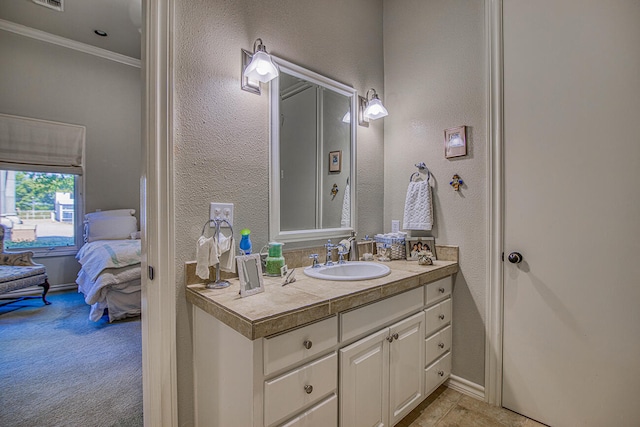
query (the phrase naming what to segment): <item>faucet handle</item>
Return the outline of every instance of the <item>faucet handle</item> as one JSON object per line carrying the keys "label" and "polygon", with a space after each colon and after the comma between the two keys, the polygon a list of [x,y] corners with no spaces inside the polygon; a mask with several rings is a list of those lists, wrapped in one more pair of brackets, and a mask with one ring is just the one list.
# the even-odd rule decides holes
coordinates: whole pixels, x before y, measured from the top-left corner
{"label": "faucet handle", "polygon": [[346,264],[345,260],[344,259],[344,255],[348,254],[350,252],[346,251],[338,251],[339,258],[338,263],[339,264]]}
{"label": "faucet handle", "polygon": [[312,268],[319,268],[320,266],[318,260],[318,254],[310,254],[308,257],[308,258],[313,260]]}

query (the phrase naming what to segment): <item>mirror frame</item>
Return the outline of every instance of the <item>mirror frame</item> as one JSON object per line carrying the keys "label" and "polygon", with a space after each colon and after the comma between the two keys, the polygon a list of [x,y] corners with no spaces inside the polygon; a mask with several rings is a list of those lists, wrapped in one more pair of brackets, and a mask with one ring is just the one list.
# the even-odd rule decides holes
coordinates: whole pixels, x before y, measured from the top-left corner
{"label": "mirror frame", "polygon": [[[270,162],[269,185],[269,237],[271,241],[286,242],[295,242],[335,238],[350,236],[352,231],[356,231],[357,221],[356,177],[357,165],[356,141],[357,131],[357,105],[358,99],[357,92],[354,88],[272,55],[272,59],[278,66],[280,71],[326,88],[350,98],[351,128],[350,135],[351,139],[350,174],[349,172],[351,212],[350,227],[330,228],[282,231],[281,227],[280,204],[281,200],[280,185],[280,136],[279,119],[280,115],[279,92],[279,78],[273,79],[270,83],[269,91],[270,103]],[[319,182],[316,191],[321,188],[323,183]]]}

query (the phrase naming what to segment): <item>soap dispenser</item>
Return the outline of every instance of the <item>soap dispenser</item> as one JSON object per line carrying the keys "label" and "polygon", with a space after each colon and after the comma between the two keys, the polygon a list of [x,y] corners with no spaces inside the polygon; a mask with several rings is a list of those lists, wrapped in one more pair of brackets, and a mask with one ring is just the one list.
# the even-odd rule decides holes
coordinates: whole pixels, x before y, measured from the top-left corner
{"label": "soap dispenser", "polygon": [[241,236],[241,240],[239,244],[241,255],[247,255],[251,254],[252,250],[252,244],[250,238],[250,229],[245,228],[240,231]]}
{"label": "soap dispenser", "polygon": [[350,239],[349,261],[357,261],[359,260],[359,256],[358,245],[356,237],[356,232],[352,230]]}

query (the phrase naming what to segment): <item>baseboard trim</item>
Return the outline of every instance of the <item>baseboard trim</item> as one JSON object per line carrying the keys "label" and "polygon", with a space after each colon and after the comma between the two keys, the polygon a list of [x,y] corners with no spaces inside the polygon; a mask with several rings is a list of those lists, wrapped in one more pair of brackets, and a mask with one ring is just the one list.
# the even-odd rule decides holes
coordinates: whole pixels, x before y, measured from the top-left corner
{"label": "baseboard trim", "polygon": [[462,378],[454,375],[450,375],[450,378],[446,381],[446,386],[452,389],[469,396],[477,399],[483,401],[485,400],[485,388],[482,386]]}
{"label": "baseboard trim", "polygon": [[[32,287],[26,288],[12,292],[0,295],[1,297],[6,298],[27,296],[38,295],[36,296],[42,295],[43,288],[38,286],[34,286]],[[51,285],[48,294],[54,292],[70,290],[77,290],[77,283],[67,283],[63,284]]]}

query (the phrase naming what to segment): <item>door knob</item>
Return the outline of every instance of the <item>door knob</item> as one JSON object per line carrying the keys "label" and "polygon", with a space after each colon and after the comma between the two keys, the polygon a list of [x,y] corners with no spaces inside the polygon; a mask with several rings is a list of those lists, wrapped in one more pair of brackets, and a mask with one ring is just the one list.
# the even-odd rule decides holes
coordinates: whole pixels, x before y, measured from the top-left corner
{"label": "door knob", "polygon": [[518,252],[513,252],[508,255],[508,261],[512,263],[516,264],[520,263],[523,259],[523,256]]}

